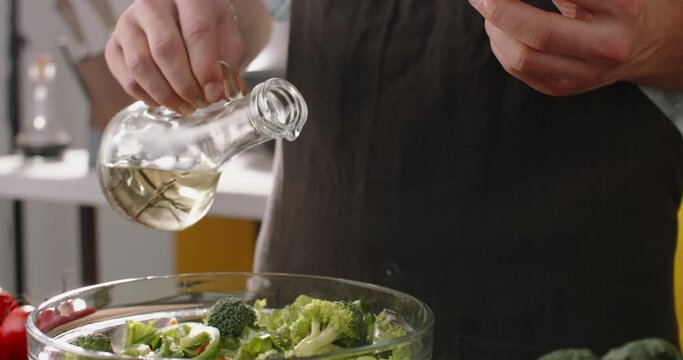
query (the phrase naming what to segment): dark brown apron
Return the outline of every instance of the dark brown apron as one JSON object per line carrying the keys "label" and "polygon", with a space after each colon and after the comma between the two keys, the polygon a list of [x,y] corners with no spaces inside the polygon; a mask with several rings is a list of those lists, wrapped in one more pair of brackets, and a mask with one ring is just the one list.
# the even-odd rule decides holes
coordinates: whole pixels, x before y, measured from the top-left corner
{"label": "dark brown apron", "polygon": [[277,188],[259,245],[257,270],[331,275],[382,284],[413,294],[430,304],[437,317],[435,359],[532,359],[551,349],[576,346],[589,347],[599,352],[631,340],[652,336],[678,341],[673,299],[673,262],[677,229],[676,215],[683,189],[683,141],[675,126],[633,85],[623,83],[575,97],[555,98],[539,94],[503,71],[490,49],[481,18],[465,0],[294,0],[289,76],[310,104],[310,119],[299,141],[284,145]]}

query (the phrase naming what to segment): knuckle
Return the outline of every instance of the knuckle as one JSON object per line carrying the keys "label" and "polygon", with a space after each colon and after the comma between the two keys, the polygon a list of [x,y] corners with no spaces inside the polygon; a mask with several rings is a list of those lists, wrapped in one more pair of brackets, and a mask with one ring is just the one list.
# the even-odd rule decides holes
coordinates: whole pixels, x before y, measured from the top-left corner
{"label": "knuckle", "polygon": [[542,90],[540,91],[543,93],[550,96],[555,97],[564,97],[572,95],[571,93],[565,90],[560,89],[553,87],[549,87]]}
{"label": "knuckle", "polygon": [[564,83],[560,84],[560,81],[556,80],[549,80],[544,83],[540,87],[536,87],[537,90],[543,94],[555,97],[562,97],[574,95],[578,92],[565,86],[568,84]]}
{"label": "knuckle", "polygon": [[131,7],[121,15],[112,32],[110,38],[115,39],[120,42],[125,42],[129,40],[125,34],[130,32],[134,28],[138,25],[137,24],[134,17],[131,13]]}
{"label": "knuckle", "polygon": [[572,96],[584,93],[596,88],[599,87],[598,78],[599,73],[597,73],[579,75],[568,77],[555,77],[545,82],[545,93],[552,96],[561,97]]}
{"label": "knuckle", "polygon": [[500,23],[505,13],[504,10],[501,5],[500,5],[496,2],[488,2],[486,7],[486,11],[487,15],[486,18],[493,23],[496,24]]}
{"label": "knuckle", "polygon": [[111,34],[110,38],[113,39],[120,40],[125,39],[125,37],[121,35],[122,29],[125,25],[126,21],[122,20],[119,20],[119,21],[114,29]]}
{"label": "knuckle", "polygon": [[531,52],[525,47],[520,47],[514,52],[510,66],[511,70],[517,73],[524,73],[528,71],[531,65]]}
{"label": "knuckle", "polygon": [[595,68],[593,69],[589,69],[584,73],[583,73],[579,79],[580,82],[584,84],[591,85],[592,85],[596,84],[600,82],[604,75],[602,71],[599,69]]}
{"label": "knuckle", "polygon": [[130,95],[134,97],[139,97],[142,92],[142,90],[139,84],[135,81],[131,79],[130,79],[121,84],[124,90]]}
{"label": "knuckle", "polygon": [[134,76],[138,77],[143,76],[147,74],[152,65],[153,61],[149,55],[144,53],[140,53],[129,56],[126,60],[126,65],[129,70]]}
{"label": "knuckle", "polygon": [[597,42],[593,50],[594,53],[597,58],[604,60],[617,65],[627,62],[631,55],[632,51],[632,47],[629,41],[623,38],[619,39],[616,38],[605,41]]}
{"label": "knuckle", "polygon": [[109,39],[111,40],[108,40],[105,46],[104,52],[105,60],[106,60],[108,65],[111,65],[112,60],[116,53],[116,49],[117,45],[115,41],[113,39]]}
{"label": "knuckle", "polygon": [[531,39],[531,46],[539,50],[550,50],[552,46],[555,39],[555,34],[552,28],[544,26],[533,33]]}
{"label": "knuckle", "polygon": [[183,31],[186,42],[193,42],[202,40],[214,30],[214,27],[210,21],[206,20],[193,20],[189,22],[189,23]]}
{"label": "knuckle", "polygon": [[185,99],[192,101],[202,96],[197,87],[191,84],[183,84],[179,86],[178,91],[178,95]]}
{"label": "knuckle", "polygon": [[562,78],[558,79],[555,79],[548,84],[549,95],[554,96],[567,96],[573,93],[574,90],[577,86],[570,80]]}
{"label": "knuckle", "polygon": [[122,12],[119,18],[119,22],[120,24],[121,20],[126,20],[130,19],[134,17],[134,14],[133,14],[136,9],[135,4],[132,4],[132,5]]}
{"label": "knuckle", "polygon": [[244,43],[245,42],[240,39],[238,39],[233,42],[232,46],[232,50],[235,55],[239,58],[243,56],[246,51],[246,47]]}
{"label": "knuckle", "polygon": [[643,0],[622,0],[619,7],[621,8],[622,14],[631,19],[636,19],[641,17],[643,13]]}
{"label": "knuckle", "polygon": [[177,41],[174,41],[173,38],[166,36],[161,36],[150,44],[150,49],[153,55],[159,57],[167,57],[172,56],[179,51],[179,47]]}
{"label": "knuckle", "polygon": [[156,7],[158,0],[135,0],[134,5],[134,6],[146,9],[156,8]]}
{"label": "knuckle", "polygon": [[211,64],[207,63],[197,64],[194,71],[197,81],[201,84],[206,84],[211,82],[222,81],[219,69]]}
{"label": "knuckle", "polygon": [[613,60],[618,63],[622,64],[626,62],[631,58],[633,51],[633,46],[631,42],[627,40],[621,40],[616,43],[613,52]]}

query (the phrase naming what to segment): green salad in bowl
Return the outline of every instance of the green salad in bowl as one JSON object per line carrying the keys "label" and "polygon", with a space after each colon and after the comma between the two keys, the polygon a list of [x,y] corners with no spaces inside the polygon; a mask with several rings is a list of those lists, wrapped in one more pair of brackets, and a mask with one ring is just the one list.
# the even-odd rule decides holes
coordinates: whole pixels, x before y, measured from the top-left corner
{"label": "green salad in bowl", "polygon": [[80,289],[55,297],[39,307],[28,320],[29,356],[33,359],[187,359],[252,360],[304,359],[426,360],[431,358],[434,319],[432,313],[424,303],[406,294],[373,285],[332,278],[275,274],[245,274],[223,273],[172,276],[125,280]]}

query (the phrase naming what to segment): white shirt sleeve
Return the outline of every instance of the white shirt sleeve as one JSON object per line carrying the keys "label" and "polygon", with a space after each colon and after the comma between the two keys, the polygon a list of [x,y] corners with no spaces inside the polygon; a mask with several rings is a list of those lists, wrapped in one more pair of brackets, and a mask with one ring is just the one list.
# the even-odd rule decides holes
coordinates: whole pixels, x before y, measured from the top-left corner
{"label": "white shirt sleeve", "polygon": [[642,91],[661,109],[664,114],[666,114],[679,129],[683,134],[683,92],[677,92],[658,89],[647,87],[641,87]]}

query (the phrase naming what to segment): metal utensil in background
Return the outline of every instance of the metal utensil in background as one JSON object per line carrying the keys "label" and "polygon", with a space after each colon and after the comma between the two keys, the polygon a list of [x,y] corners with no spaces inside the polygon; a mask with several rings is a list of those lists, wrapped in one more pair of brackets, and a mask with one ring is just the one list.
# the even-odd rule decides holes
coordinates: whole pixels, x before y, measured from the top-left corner
{"label": "metal utensil in background", "polygon": [[110,1],[108,0],[89,0],[91,6],[95,11],[102,21],[108,33],[110,33],[114,30],[117,20],[117,18],[115,14]]}

